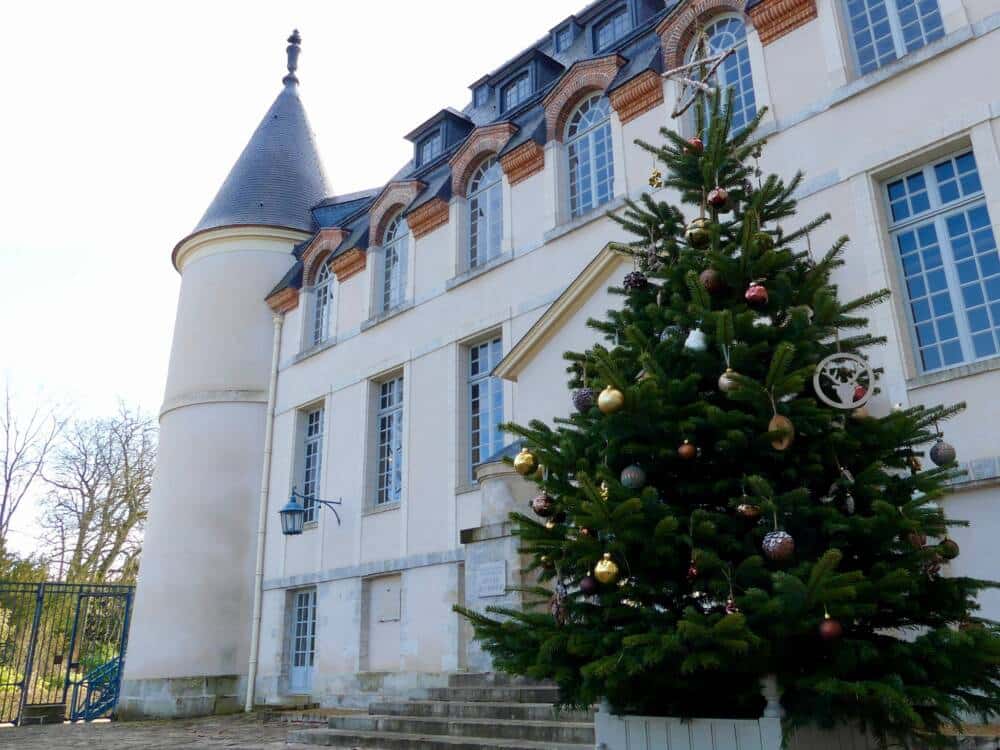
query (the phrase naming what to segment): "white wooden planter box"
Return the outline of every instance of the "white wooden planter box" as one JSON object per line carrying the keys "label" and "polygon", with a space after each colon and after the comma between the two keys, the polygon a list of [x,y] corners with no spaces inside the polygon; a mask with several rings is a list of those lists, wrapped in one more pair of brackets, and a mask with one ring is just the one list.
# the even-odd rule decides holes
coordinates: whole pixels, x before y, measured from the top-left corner
{"label": "white wooden planter box", "polygon": [[596,743],[598,750],[875,750],[877,745],[857,731],[848,728],[828,731],[816,729],[803,730],[792,737],[787,748],[782,747],[781,719],[773,717],[756,719],[698,719],[684,720],[672,717],[618,716],[608,713],[603,706],[595,716]]}

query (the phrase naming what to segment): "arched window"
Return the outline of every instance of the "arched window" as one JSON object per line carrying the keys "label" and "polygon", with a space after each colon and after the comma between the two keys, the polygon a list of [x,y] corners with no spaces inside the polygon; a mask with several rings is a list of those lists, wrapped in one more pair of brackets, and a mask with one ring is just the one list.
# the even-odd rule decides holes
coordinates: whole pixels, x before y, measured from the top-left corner
{"label": "arched window", "polygon": [[312,341],[313,345],[321,343],[329,337],[330,329],[330,313],[333,301],[333,276],[330,271],[328,263],[324,263],[319,270],[314,286],[314,295]]}
{"label": "arched window", "polygon": [[406,273],[409,231],[406,220],[400,212],[391,220],[384,234],[381,293],[381,310],[386,311],[399,306],[404,302],[406,289]]}
{"label": "arched window", "polygon": [[715,18],[704,30],[703,36],[699,36],[688,51],[686,61],[691,62],[699,51],[699,45],[705,42],[706,48],[702,55],[712,55],[734,48],[734,53],[725,59],[715,73],[716,83],[724,92],[732,90],[732,131],[739,131],[746,127],[757,113],[745,27],[743,20],[734,14]]}
{"label": "arched window", "polygon": [[569,188],[571,217],[577,217],[612,199],[614,169],[611,137],[609,100],[600,94],[594,94],[585,99],[569,118],[565,136],[569,165]]}
{"label": "arched window", "polygon": [[481,265],[499,254],[502,234],[502,207],[501,168],[495,157],[491,157],[480,165],[471,178],[468,191],[469,225],[469,251],[468,262],[470,269]]}

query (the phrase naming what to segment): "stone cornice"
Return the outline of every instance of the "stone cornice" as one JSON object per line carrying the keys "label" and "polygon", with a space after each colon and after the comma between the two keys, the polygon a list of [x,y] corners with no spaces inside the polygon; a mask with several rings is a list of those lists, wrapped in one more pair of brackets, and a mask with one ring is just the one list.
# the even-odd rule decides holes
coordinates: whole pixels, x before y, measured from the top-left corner
{"label": "stone cornice", "polygon": [[266,297],[266,301],[272,311],[276,313],[286,313],[298,307],[299,289],[291,287],[287,287]]}
{"label": "stone cornice", "polygon": [[616,53],[604,57],[576,62],[562,75],[552,90],[544,97],[542,104],[544,109],[546,125],[546,141],[561,140],[569,115],[582,97],[595,91],[605,91],[621,67],[627,61],[620,55]]}
{"label": "stone cornice", "polygon": [[413,179],[401,181],[391,182],[385,186],[370,208],[369,221],[371,237],[371,244],[376,245],[381,244],[386,222],[387,214],[393,209],[399,208],[404,209],[413,201],[426,184],[419,180]]}
{"label": "stone cornice", "polygon": [[250,249],[272,249],[276,252],[288,253],[292,246],[308,239],[311,233],[300,230],[260,225],[233,225],[203,230],[189,235],[175,246],[172,255],[172,260],[176,270],[181,271],[190,258],[218,252],[232,252]]}
{"label": "stone cornice", "polygon": [[449,219],[449,203],[440,198],[434,198],[407,214],[407,223],[415,239],[419,239],[434,230],[446,224]]}
{"label": "stone cornice", "polygon": [[452,172],[452,194],[462,196],[466,194],[469,179],[481,160],[488,155],[498,153],[519,128],[510,122],[502,122],[475,129],[449,161]]}
{"label": "stone cornice", "polygon": [[812,20],[817,18],[818,13],[816,0],[767,0],[759,3],[749,11],[752,22],[758,33],[762,44],[767,45],[779,38]]}
{"label": "stone cornice", "polygon": [[367,252],[363,249],[355,247],[335,258],[331,262],[331,270],[335,275],[338,281],[342,282],[364,270],[366,266]]}
{"label": "stone cornice", "polygon": [[609,95],[611,105],[618,113],[621,123],[624,124],[651,110],[664,101],[662,76],[652,70],[647,70],[613,91]]}
{"label": "stone cornice", "polygon": [[534,140],[528,140],[501,157],[500,162],[502,168],[512,186],[541,171],[544,167],[544,148]]}

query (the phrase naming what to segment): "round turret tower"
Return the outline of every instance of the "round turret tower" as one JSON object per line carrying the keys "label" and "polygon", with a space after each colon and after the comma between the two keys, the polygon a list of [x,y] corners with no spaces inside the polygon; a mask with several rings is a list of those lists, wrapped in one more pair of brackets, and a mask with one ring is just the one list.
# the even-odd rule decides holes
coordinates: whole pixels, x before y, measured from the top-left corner
{"label": "round turret tower", "polygon": [[175,246],[172,260],[182,279],[160,426],[159,458],[154,478],[119,711],[131,716],[177,716],[215,713],[240,709],[247,676],[254,580],[254,545],[264,457],[266,412],[275,326],[265,297],[293,264],[293,247],[311,236],[314,227],[310,208],[328,195],[327,182],[299,94],[296,71],[301,39],[296,30],[288,40],[288,71],[281,90],[194,231]]}

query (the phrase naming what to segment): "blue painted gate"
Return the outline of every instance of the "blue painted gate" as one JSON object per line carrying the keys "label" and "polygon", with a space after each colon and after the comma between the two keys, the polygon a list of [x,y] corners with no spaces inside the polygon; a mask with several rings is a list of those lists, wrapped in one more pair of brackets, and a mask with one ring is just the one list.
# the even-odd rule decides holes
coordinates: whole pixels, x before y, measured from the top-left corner
{"label": "blue painted gate", "polygon": [[20,724],[59,721],[87,721],[112,715],[119,696],[134,590],[133,586],[120,585],[0,582],[0,723]]}

